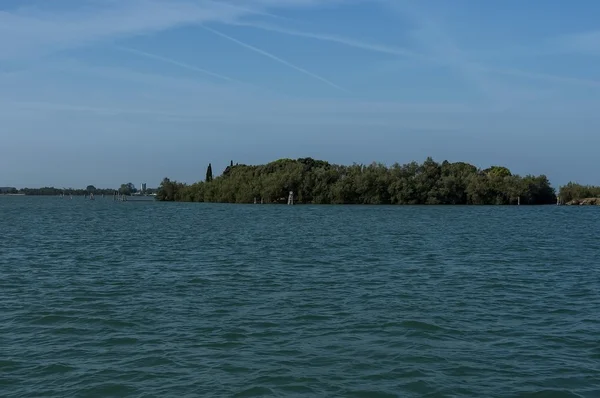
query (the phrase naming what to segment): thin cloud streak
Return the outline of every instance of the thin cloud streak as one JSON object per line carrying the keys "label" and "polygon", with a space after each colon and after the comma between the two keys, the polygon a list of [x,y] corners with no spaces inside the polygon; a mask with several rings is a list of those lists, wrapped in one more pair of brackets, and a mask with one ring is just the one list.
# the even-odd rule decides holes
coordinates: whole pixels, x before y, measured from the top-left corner
{"label": "thin cloud streak", "polygon": [[435,58],[445,60],[449,66],[462,75],[464,79],[485,97],[489,101],[490,105],[503,107],[515,100],[513,92],[507,92],[504,87],[492,79],[472,62],[456,42],[439,22],[430,17],[429,13],[414,4],[407,2],[399,3],[395,1],[387,0],[388,6],[394,11],[414,21],[418,27],[413,33],[413,38],[428,52]]}
{"label": "thin cloud streak", "polygon": [[[233,21],[228,24],[232,25],[248,27],[281,34],[312,39],[320,41],[336,43],[342,45],[367,51],[385,54],[401,56],[442,65],[451,65],[452,63],[445,59],[428,55],[402,48],[383,44],[367,42],[351,38],[334,35],[303,31],[285,28],[261,23]],[[479,63],[469,62],[467,67],[476,70],[499,74],[517,76],[537,80],[542,80],[559,83],[569,83],[591,87],[596,87],[600,86],[600,81],[568,77],[542,73],[524,71],[513,69],[506,69],[490,67]]]}
{"label": "thin cloud streak", "polygon": [[258,48],[234,38],[216,30],[211,28],[204,25],[201,25],[202,28],[210,32],[235,43],[250,50],[267,57],[273,60],[289,67],[309,76],[337,89],[346,93],[350,93],[349,91],[330,81],[322,77],[303,68],[293,64],[264,50]]}
{"label": "thin cloud streak", "polygon": [[558,76],[550,74],[534,73],[513,69],[499,69],[484,67],[480,69],[487,71],[524,78],[549,81],[557,83],[562,83],[580,85],[591,88],[592,87],[600,88],[600,81],[585,79],[570,77]]}
{"label": "thin cloud streak", "polygon": [[229,3],[219,2],[212,0],[207,0],[207,1],[216,5],[221,6],[252,15],[255,15],[267,17],[280,20],[290,20],[288,18],[257,9],[253,9],[233,4]]}
{"label": "thin cloud streak", "polygon": [[199,114],[193,110],[172,112],[155,109],[144,109],[123,107],[117,108],[109,108],[80,104],[32,101],[0,101],[3,109],[9,109],[14,116],[16,110],[25,111],[21,116],[25,119],[32,120],[39,116],[41,112],[58,113],[86,113],[101,117],[108,117],[108,121],[115,122],[115,116],[137,115],[144,116],[145,122],[169,122],[196,123],[201,122],[225,125],[245,125],[249,124],[323,126],[354,126],[375,127],[380,126],[395,127],[401,130],[409,130],[415,133],[422,131],[450,131],[458,129],[457,125],[450,120],[414,120],[404,117],[399,121],[400,115],[391,111],[385,115],[378,115],[374,118],[363,117],[341,118],[337,111],[337,105],[330,104],[330,112],[320,113],[315,113],[310,110],[304,112],[300,111],[291,103],[277,111],[287,116],[273,119],[271,112],[257,112],[251,111],[222,114]]}
{"label": "thin cloud streak", "polygon": [[514,102],[514,97],[511,93],[503,83],[492,80],[486,75],[490,73],[514,76],[557,83],[583,84],[591,88],[599,87],[599,82],[590,80],[558,76],[536,72],[529,72],[516,69],[497,68],[484,65],[479,62],[468,59],[468,55],[457,46],[446,32],[442,30],[440,25],[433,22],[426,13],[421,13],[414,3],[404,2],[402,8],[398,2],[391,0],[384,0],[391,8],[411,17],[421,25],[423,44],[437,52],[436,57],[444,59],[448,57],[457,69],[461,71],[465,77],[469,79],[494,100],[500,100],[510,104]]}
{"label": "thin cloud streak", "polygon": [[176,27],[212,21],[228,21],[248,15],[247,12],[221,6],[214,3],[195,3],[179,0],[172,0],[167,2],[148,0],[134,0],[136,1],[104,2],[95,2],[97,7],[74,6],[67,12],[58,12],[50,9],[44,10],[34,7],[20,7],[10,11],[0,11],[0,28],[0,58],[13,59],[37,57],[67,49],[86,46],[103,41],[116,39],[143,33],[159,32]]}
{"label": "thin cloud streak", "polygon": [[268,12],[274,8],[293,9],[299,7],[319,7],[319,1],[308,0],[269,2],[254,0],[246,0],[239,2],[208,0],[134,0],[118,1],[110,0],[96,1],[75,1],[71,8],[59,11],[46,7],[20,5],[16,1],[15,6],[0,11],[0,59],[24,59],[29,60],[57,52],[74,48],[87,47],[97,43],[149,33],[160,32],[177,27],[190,26],[213,22],[227,23],[253,16],[282,20],[287,19]]}
{"label": "thin cloud streak", "polygon": [[409,57],[432,61],[436,60],[435,59],[423,54],[411,51],[403,48],[374,43],[364,42],[359,40],[333,35],[309,32],[302,31],[279,27],[260,23],[235,21],[230,23],[231,25],[244,26],[287,35],[314,39],[320,41],[331,42],[368,51]]}
{"label": "thin cloud streak", "polygon": [[115,48],[124,51],[134,54],[152,59],[157,60],[181,67],[190,70],[202,73],[219,79],[240,84],[244,84],[244,83],[230,77],[191,65],[174,60],[169,58],[154,54],[142,51],[127,47],[119,46],[115,46]]}

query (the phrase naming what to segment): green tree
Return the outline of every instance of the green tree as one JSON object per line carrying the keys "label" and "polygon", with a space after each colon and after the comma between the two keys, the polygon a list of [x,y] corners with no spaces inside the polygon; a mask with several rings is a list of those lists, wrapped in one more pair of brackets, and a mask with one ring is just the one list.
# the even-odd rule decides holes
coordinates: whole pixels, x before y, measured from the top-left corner
{"label": "green tree", "polygon": [[119,193],[123,195],[130,195],[133,193],[137,192],[137,191],[133,183],[129,182],[130,183],[122,184],[119,189]]}
{"label": "green tree", "polygon": [[157,191],[157,199],[161,201],[183,201],[183,199],[189,198],[188,190],[184,184],[179,183],[175,181],[172,181],[168,178],[164,178],[159,187]]}
{"label": "green tree", "polygon": [[504,177],[508,177],[512,176],[512,174],[508,168],[501,166],[491,166],[491,167],[485,170],[484,169],[484,173],[489,175],[491,176]]}
{"label": "green tree", "polygon": [[210,162],[207,168],[205,181],[207,182],[211,182],[213,179],[213,177],[212,166]]}
{"label": "green tree", "polygon": [[[356,164],[348,166],[331,164],[327,162],[310,158],[282,159],[262,165],[229,165],[220,176],[212,179],[208,170],[205,180],[190,186],[164,179],[158,191],[158,200],[175,201],[253,203],[254,199],[268,203],[286,203],[289,190],[294,191],[296,203],[339,204],[516,204],[520,198],[521,204],[545,204],[555,202],[554,190],[545,176],[521,176],[512,174],[508,168],[496,165],[484,170],[463,162],[452,163],[447,161],[439,163],[428,157],[423,163],[412,162],[402,165],[396,163],[389,167],[379,163],[373,163],[369,165]],[[572,186],[564,188],[572,196],[581,194],[582,189]]]}
{"label": "green tree", "polygon": [[569,202],[575,200],[590,198],[600,198],[600,186],[582,185],[574,182],[570,182],[565,185],[560,187],[559,192],[560,197],[563,202]]}

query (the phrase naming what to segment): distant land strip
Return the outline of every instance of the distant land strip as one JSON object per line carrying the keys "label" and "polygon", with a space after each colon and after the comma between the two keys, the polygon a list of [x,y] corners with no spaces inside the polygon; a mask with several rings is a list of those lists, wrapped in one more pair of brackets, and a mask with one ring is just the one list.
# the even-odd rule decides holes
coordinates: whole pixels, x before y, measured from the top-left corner
{"label": "distant land strip", "polygon": [[[291,199],[294,204],[349,204],[382,205],[528,205],[562,204],[571,205],[600,205],[600,186],[583,185],[573,182],[561,186],[557,193],[545,175],[515,175],[506,167],[494,165],[483,170],[469,163],[444,161],[439,164],[430,157],[421,163],[413,162],[388,166],[380,163],[344,165],[339,165],[311,158],[281,159],[262,165],[247,165],[231,162],[220,176],[213,177],[212,164],[208,165],[204,180],[191,185],[164,178],[158,188],[145,189],[144,194],[155,195],[158,201],[225,203],[287,203]],[[142,193],[131,183],[125,183],[120,188],[100,189],[90,185],[83,189],[47,187],[18,189],[10,187],[0,187],[0,195],[78,196],[101,195],[133,195]]]}

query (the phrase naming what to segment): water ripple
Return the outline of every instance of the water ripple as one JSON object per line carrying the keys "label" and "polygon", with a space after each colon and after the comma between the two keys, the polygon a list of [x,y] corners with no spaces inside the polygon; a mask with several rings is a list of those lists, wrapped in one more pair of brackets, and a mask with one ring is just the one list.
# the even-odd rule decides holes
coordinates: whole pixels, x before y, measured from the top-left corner
{"label": "water ripple", "polygon": [[0,390],[3,396],[22,397],[310,396],[393,397],[600,397],[600,266],[600,245],[594,232],[600,224],[600,213],[594,208],[540,207],[411,207],[244,206],[69,200],[13,197],[0,199]]}

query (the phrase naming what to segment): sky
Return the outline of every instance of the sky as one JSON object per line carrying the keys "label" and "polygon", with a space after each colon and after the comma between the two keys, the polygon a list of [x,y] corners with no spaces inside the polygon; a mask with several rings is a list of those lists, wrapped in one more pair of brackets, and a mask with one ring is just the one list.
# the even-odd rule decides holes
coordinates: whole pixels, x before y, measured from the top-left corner
{"label": "sky", "polygon": [[518,174],[546,174],[556,187],[569,181],[599,185],[600,103],[600,1],[584,0],[569,3],[562,0],[499,1],[443,0],[0,0],[0,186],[115,187],[127,182],[157,186],[164,177],[189,183],[202,179],[210,162],[217,175],[230,163],[259,164],[282,158],[312,157],[342,164],[381,162],[388,164],[421,161],[430,156],[439,161],[466,161],[483,168],[502,164]]}

